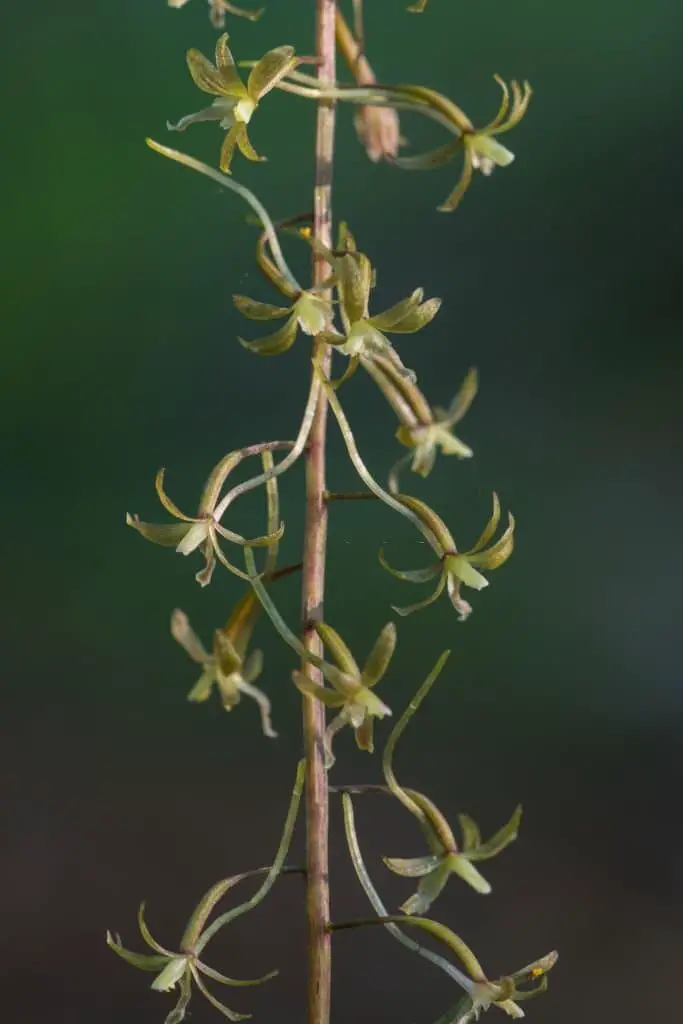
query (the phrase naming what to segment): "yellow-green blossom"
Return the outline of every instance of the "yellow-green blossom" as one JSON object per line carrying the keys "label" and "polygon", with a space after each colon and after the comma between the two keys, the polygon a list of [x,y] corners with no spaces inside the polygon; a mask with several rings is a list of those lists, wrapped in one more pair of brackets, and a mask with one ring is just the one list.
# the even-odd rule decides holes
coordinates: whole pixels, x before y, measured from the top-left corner
{"label": "yellow-green blossom", "polygon": [[278,355],[288,350],[294,343],[299,329],[309,336],[316,336],[323,332],[333,317],[332,303],[322,296],[310,291],[301,291],[289,307],[281,307],[258,301],[242,295],[234,295],[233,299],[238,310],[245,316],[253,320],[268,320],[287,317],[286,322],[282,328],[268,336],[254,341],[239,340],[243,346],[260,355]]}
{"label": "yellow-green blossom", "polygon": [[463,552],[458,552],[452,535],[438,515],[423,502],[410,496],[397,494],[397,500],[416,513],[431,532],[430,544],[440,559],[437,563],[424,569],[403,571],[393,569],[386,561],[380,549],[380,560],[383,566],[400,580],[416,583],[422,583],[438,577],[438,583],[432,594],[416,604],[405,607],[392,606],[399,615],[406,615],[426,607],[438,599],[445,589],[462,622],[472,611],[470,604],[461,596],[460,591],[462,584],[480,591],[488,585],[488,581],[479,570],[492,570],[502,565],[510,556],[513,550],[515,522],[513,515],[508,512],[508,526],[498,541],[487,547],[497,529],[501,512],[498,496],[494,492],[492,514],[486,527],[473,547]]}
{"label": "yellow-green blossom", "polygon": [[267,696],[253,684],[263,670],[263,656],[260,650],[247,651],[261,605],[251,589],[237,604],[224,627],[214,632],[212,654],[208,653],[192,628],[185,613],[178,609],[173,612],[171,620],[171,633],[194,661],[203,667],[202,674],[188,695],[188,701],[202,702],[208,699],[215,684],[218,690],[223,707],[230,712],[239,702],[242,694],[251,697],[259,707],[263,734],[274,739],[277,735],[271,724],[271,705]]}
{"label": "yellow-green blossom", "polygon": [[[265,8],[258,9],[254,11],[247,10],[225,0],[208,0],[209,10],[209,14],[212,25],[216,28],[223,28],[225,25],[225,19],[226,13],[241,17],[251,21],[255,21],[259,19],[264,12]],[[174,8],[182,8],[189,0],[168,0],[168,6]]]}
{"label": "yellow-green blossom", "polygon": [[211,106],[184,117],[174,125],[168,122],[169,130],[182,131],[193,124],[205,121],[218,121],[227,132],[221,149],[220,169],[229,174],[235,147],[249,160],[258,161],[265,159],[255,151],[248,137],[247,126],[261,99],[286,75],[297,65],[298,61],[292,46],[280,46],[266,53],[251,70],[245,86],[237,70],[234,59],[228,46],[228,33],[223,33],[216,42],[215,65],[194,48],[187,52],[187,64],[194,82],[202,91],[218,97]]}
{"label": "yellow-green blossom", "polygon": [[326,742],[328,766],[334,763],[331,748],[332,737],[346,724],[352,725],[358,748],[370,752],[374,751],[373,730],[374,718],[382,718],[391,714],[391,709],[374,694],[373,689],[385,673],[394,652],[397,638],[395,624],[389,621],[382,630],[362,670],[359,667],[351,652],[338,633],[327,624],[317,623],[315,627],[317,634],[330,651],[338,667],[325,663],[322,671],[334,689],[330,689],[316,683],[300,670],[293,673],[294,681],[300,691],[323,702],[328,707],[338,709],[339,713],[328,726],[326,733]]}

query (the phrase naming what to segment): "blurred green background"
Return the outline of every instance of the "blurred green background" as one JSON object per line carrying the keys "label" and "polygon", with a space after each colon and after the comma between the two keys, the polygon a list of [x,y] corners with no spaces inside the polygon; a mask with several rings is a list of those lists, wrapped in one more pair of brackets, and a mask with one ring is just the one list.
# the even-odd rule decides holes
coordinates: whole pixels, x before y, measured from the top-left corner
{"label": "blurred green background", "polygon": [[[447,403],[470,364],[479,367],[482,389],[460,432],[477,454],[468,464],[441,461],[433,478],[411,488],[438,507],[465,548],[486,519],[494,486],[519,520],[517,551],[461,626],[445,602],[401,623],[398,654],[381,694],[398,712],[446,645],[454,649],[446,672],[402,743],[400,777],[429,792],[450,818],[465,810],[492,832],[521,800],[526,812],[519,842],[488,868],[495,894],[486,900],[452,882],[434,912],[470,942],[493,977],[556,947],[562,954],[547,995],[527,1011],[536,1021],[680,1020],[678,977],[683,950],[683,829],[681,825],[680,523],[681,141],[675,127],[683,98],[682,8],[668,0],[569,3],[433,0],[421,19],[404,12],[402,0],[366,0],[368,52],[382,80],[427,83],[456,99],[479,124],[494,114],[500,96],[491,74],[530,79],[536,91],[528,117],[506,140],[518,156],[510,169],[477,179],[455,216],[436,213],[458,170],[413,175],[368,163],[353,134],[350,107],[340,108],[334,204],[378,267],[378,310],[420,285],[447,300],[431,328],[398,344],[434,402]],[[261,683],[273,699],[278,741],[263,740],[251,701],[227,717],[217,705],[187,705],[195,669],[167,633],[170,610],[182,606],[207,640],[241,592],[238,581],[220,574],[205,592],[192,581],[196,565],[147,544],[123,525],[126,509],[155,520],[154,472],[164,464],[170,493],[189,510],[209,469],[226,451],[255,440],[294,435],[306,389],[306,347],[301,341],[287,358],[260,361],[237,345],[236,334],[259,335],[231,306],[233,290],[273,301],[252,262],[255,233],[238,198],[149,152],[146,134],[215,163],[221,136],[214,124],[169,137],[164,124],[202,105],[183,63],[188,45],[211,53],[215,36],[200,0],[172,12],[159,0],[5,5],[1,15],[4,45],[2,367],[3,652],[1,906],[3,1009],[24,1022],[160,1022],[170,1005],[103,946],[107,927],[136,949],[136,904],[146,897],[153,933],[173,946],[196,899],[216,878],[268,861],[276,845],[300,745],[298,699],[288,680],[294,659],[263,623],[257,637],[267,660]],[[396,603],[418,599],[417,589],[392,581],[376,563],[377,545],[400,567],[425,564],[425,548],[388,510],[358,505],[332,509],[328,616],[362,657]],[[429,1023],[455,998],[450,980],[410,956],[380,929],[338,936],[334,1021]],[[212,964],[239,978],[281,966],[281,978],[259,989],[227,993],[233,1007],[282,1022],[302,1020],[305,981],[300,883],[284,879],[268,902],[217,940]],[[251,139],[269,163],[233,166],[277,218],[311,208],[313,106],[275,93],[254,118]],[[379,853],[412,856],[422,848],[414,823],[388,802],[366,796],[357,809],[372,874],[393,907],[410,891],[379,862]],[[313,0],[271,0],[259,25],[230,20],[231,42],[238,57],[255,56],[284,41],[311,52]],[[342,392],[366,460],[382,477],[397,454],[392,414],[359,374]],[[366,912],[349,867],[335,809],[332,869],[336,918]],[[282,485],[287,528],[283,559],[297,559],[302,525],[301,470]],[[339,738],[335,780],[378,780],[378,761],[357,756],[346,733]],[[356,486],[333,428],[329,480],[338,489]],[[235,508],[235,528],[261,532],[261,496]],[[443,140],[436,127],[406,119],[403,131],[418,147]],[[297,583],[277,586],[284,616],[297,622]],[[216,1020],[216,1012],[197,999],[191,1020]]]}

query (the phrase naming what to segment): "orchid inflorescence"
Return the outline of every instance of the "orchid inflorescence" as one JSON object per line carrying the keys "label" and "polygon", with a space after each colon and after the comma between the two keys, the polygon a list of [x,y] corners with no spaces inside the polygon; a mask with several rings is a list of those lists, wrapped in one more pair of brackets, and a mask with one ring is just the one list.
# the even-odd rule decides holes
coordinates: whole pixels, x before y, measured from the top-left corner
{"label": "orchid inflorescence", "polygon": [[[494,76],[503,94],[498,114],[479,129],[454,101],[424,86],[379,84],[367,58],[360,0],[355,0],[353,32],[337,7],[335,38],[355,83],[324,82],[300,69],[312,59],[298,56],[290,44],[274,47],[258,60],[235,62],[224,31],[216,43],[213,63],[194,47],[186,55],[194,85],[215,98],[210,106],[182,118],[168,129],[180,132],[199,122],[218,121],[224,132],[217,168],[148,138],[150,148],[242,197],[260,227],[255,253],[256,265],[278,296],[278,302],[234,293],[233,304],[248,321],[274,322],[275,329],[263,337],[237,339],[253,355],[278,356],[310,345],[311,382],[308,399],[295,439],[266,441],[230,451],[211,469],[193,514],[183,511],[167,493],[165,469],[155,475],[156,494],[173,521],[155,524],[127,514],[125,522],[152,543],[204,558],[195,579],[206,588],[220,565],[239,580],[243,591],[207,649],[180,608],[171,613],[171,635],[200,669],[187,700],[204,705],[215,693],[224,710],[235,710],[245,695],[257,705],[263,735],[275,739],[270,696],[255,683],[263,673],[263,653],[251,645],[261,612],[304,665],[290,676],[306,702],[335,713],[318,734],[326,774],[334,766],[333,739],[348,726],[360,751],[375,752],[375,723],[392,716],[383,680],[396,668],[397,624],[386,621],[365,661],[358,660],[347,640],[321,614],[302,624],[313,645],[288,625],[273,597],[273,583],[302,569],[302,564],[278,566],[279,545],[286,527],[280,516],[279,478],[308,453],[317,406],[326,399],[364,491],[348,493],[325,492],[327,505],[360,496],[376,500],[407,520],[435,555],[426,567],[402,570],[392,568],[382,548],[377,552],[381,565],[403,582],[434,585],[418,603],[391,607],[401,618],[426,608],[446,593],[461,622],[473,612],[461,589],[483,590],[490,582],[485,574],[503,565],[513,553],[516,521],[510,512],[500,536],[501,503],[494,491],[491,516],[471,548],[460,550],[450,529],[429,503],[403,490],[403,472],[409,469],[421,481],[432,473],[440,456],[455,456],[456,462],[473,458],[473,448],[454,431],[470,410],[479,389],[478,370],[466,367],[449,407],[430,404],[409,364],[419,361],[419,349],[412,341],[404,352],[403,336],[427,330],[443,302],[416,285],[408,296],[393,295],[387,308],[374,301],[378,270],[345,221],[339,223],[335,242],[324,243],[311,228],[313,214],[301,214],[275,223],[253,191],[230,175],[235,150],[254,163],[265,160],[253,147],[247,128],[262,99],[275,90],[316,101],[339,101],[356,105],[356,132],[370,159],[413,171],[440,167],[463,155],[460,180],[439,209],[451,212],[460,204],[477,169],[485,176],[514,159],[497,137],[518,125],[529,107],[531,87]],[[326,787],[342,794],[346,837],[352,863],[376,916],[365,920],[328,924],[329,930],[380,923],[400,942],[447,973],[464,992],[438,1024],[467,1024],[493,1005],[515,1018],[524,1015],[517,1003],[543,990],[558,956],[554,951],[509,975],[489,980],[468,945],[448,927],[426,916],[452,877],[484,895],[493,889],[478,864],[497,856],[518,838],[521,807],[486,841],[472,817],[459,813],[457,832],[428,795],[399,783],[393,766],[397,741],[429,693],[451,652],[445,651],[390,732],[382,756],[384,786]],[[151,954],[133,953],[108,932],[107,943],[124,961],[155,974],[152,989],[179,993],[165,1024],[181,1022],[195,988],[222,1014],[235,1022],[247,1016],[225,1006],[206,986],[206,979],[228,986],[260,984],[278,972],[247,982],[235,981],[200,959],[207,942],[223,927],[261,902],[280,874],[303,869],[285,867],[308,761],[298,765],[293,795],[276,857],[270,867],[224,879],[207,892],[193,913],[177,950],[160,945],[151,935],[141,906],[137,923]],[[416,819],[427,850],[415,857],[384,856],[386,869],[417,884],[395,915],[388,912],[365,866],[355,828],[352,794],[377,791],[390,796]],[[365,373],[399,421],[394,434],[403,450],[382,484],[365,465],[343,402],[356,372]],[[453,136],[445,145],[424,154],[402,154],[399,118],[405,111],[429,117]],[[263,488],[267,500],[263,533],[247,538],[223,521],[241,495]],[[307,245],[328,273],[302,285],[290,268],[284,249],[288,243]],[[219,903],[240,881],[260,873],[266,877],[253,898],[209,921]],[[263,14],[222,0],[208,0],[212,25],[223,30],[228,15],[254,22]],[[449,950],[448,958],[422,945],[410,933],[426,932]],[[236,483],[236,471],[256,457],[261,471]],[[406,9],[423,13],[428,0],[418,0]],[[329,368],[341,356],[341,374],[334,379]],[[168,0],[170,7],[183,8],[188,0]]]}

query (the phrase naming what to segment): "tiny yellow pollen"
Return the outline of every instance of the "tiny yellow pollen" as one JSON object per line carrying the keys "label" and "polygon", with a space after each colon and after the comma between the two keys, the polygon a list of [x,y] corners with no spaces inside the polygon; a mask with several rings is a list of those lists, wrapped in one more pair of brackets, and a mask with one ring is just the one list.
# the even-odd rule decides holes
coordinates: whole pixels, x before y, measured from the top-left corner
{"label": "tiny yellow pollen", "polygon": [[311,235],[311,227],[307,226],[300,229],[299,233],[302,238],[309,238]]}
{"label": "tiny yellow pollen", "polygon": [[543,969],[543,968],[537,966],[532,969],[531,974],[534,978],[538,977],[544,974],[545,973]]}

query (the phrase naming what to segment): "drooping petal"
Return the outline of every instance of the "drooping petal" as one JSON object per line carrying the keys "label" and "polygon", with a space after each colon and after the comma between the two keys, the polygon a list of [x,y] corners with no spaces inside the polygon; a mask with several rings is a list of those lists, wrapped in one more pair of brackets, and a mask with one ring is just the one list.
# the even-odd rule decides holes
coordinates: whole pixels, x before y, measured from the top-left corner
{"label": "drooping petal", "polygon": [[170,991],[186,974],[188,967],[188,958],[185,956],[176,956],[167,963],[165,967],[153,982],[151,987],[156,991],[165,992]]}
{"label": "drooping petal", "polygon": [[268,336],[254,341],[247,341],[238,337],[239,342],[250,351],[262,356],[272,356],[281,354],[289,350],[296,340],[298,325],[296,314],[292,312],[282,328]]}
{"label": "drooping petal", "polygon": [[398,614],[405,617],[415,612],[423,609],[434,603],[441,595],[446,584],[447,573],[442,572],[438,584],[434,591],[423,600],[407,606],[399,606],[391,605],[392,609]]}
{"label": "drooping petal", "polygon": [[468,372],[458,392],[452,401],[445,416],[439,418],[444,426],[454,426],[462,419],[469,409],[477,393],[478,387],[478,374],[476,368],[471,368]]}
{"label": "drooping petal", "polygon": [[213,647],[214,659],[222,674],[226,676],[241,669],[242,665],[242,656],[236,647],[229,633],[225,630],[216,630],[214,634],[214,642]]}
{"label": "drooping petal", "polygon": [[184,131],[193,124],[214,121],[221,121],[227,116],[227,112],[224,107],[220,107],[215,104],[211,106],[184,116],[175,123],[168,121],[166,123],[167,130],[180,132]]}
{"label": "drooping petal", "polygon": [[293,46],[281,46],[271,50],[260,59],[250,72],[247,82],[247,91],[252,99],[257,102],[273,88],[277,85],[279,81],[295,68],[298,62]]}
{"label": "drooping petal", "polygon": [[278,306],[252,299],[246,296],[238,294],[233,294],[233,301],[240,313],[250,319],[255,320],[268,320],[280,318],[291,314],[291,306],[284,307]]}
{"label": "drooping petal", "polygon": [[113,935],[107,930],[106,937],[106,942],[109,948],[113,950],[120,957],[128,963],[139,969],[152,972],[159,972],[165,967],[169,960],[168,955],[159,955],[142,954],[127,950],[121,943],[120,936]]}
{"label": "drooping petal", "polygon": [[192,992],[191,985],[191,974],[188,970],[180,982],[180,991],[178,1000],[176,1006],[167,1016],[164,1024],[180,1024],[185,1019],[187,1007],[190,1001]]}
{"label": "drooping petal", "polygon": [[178,544],[184,539],[194,524],[190,522],[184,522],[173,524],[152,524],[141,521],[137,515],[126,514],[126,524],[134,528],[146,539],[161,546],[177,548]]}
{"label": "drooping petal", "polygon": [[[259,688],[254,686],[243,678],[239,684],[239,690],[246,695],[250,697],[255,701],[259,708],[261,719],[262,730],[265,736],[269,738],[277,738],[278,734],[272,726],[271,715],[271,702],[264,692]],[[253,652],[259,654],[262,652]]]}
{"label": "drooping petal", "polygon": [[263,653],[259,648],[250,652],[244,664],[242,674],[244,681],[251,684],[262,674],[264,661],[263,657]]}
{"label": "drooping petal", "polygon": [[442,859],[440,863],[430,872],[422,877],[417,890],[411,897],[402,904],[400,909],[407,915],[424,914],[440,894],[445,886],[451,873],[446,860]]}
{"label": "drooping petal", "polygon": [[396,157],[391,161],[395,166],[408,171],[432,170],[443,166],[454,159],[463,141],[459,138],[451,142],[425,153]]}
{"label": "drooping petal", "polygon": [[473,163],[472,154],[469,143],[469,136],[464,136],[464,161],[461,176],[456,186],[445,200],[437,209],[441,212],[452,212],[456,209],[470,185],[474,168]]}
{"label": "drooping petal", "polygon": [[418,583],[422,583],[427,582],[442,572],[442,563],[438,562],[431,566],[421,569],[404,571],[395,569],[389,565],[384,556],[383,549],[380,548],[378,554],[380,564],[395,577],[403,581]]}
{"label": "drooping petal", "polygon": [[223,73],[213,64],[197,49],[192,48],[187,51],[186,61],[191,76],[196,86],[204,92],[218,96],[232,95],[227,89],[227,79],[223,78]]}
{"label": "drooping petal", "polygon": [[214,684],[217,682],[216,669],[214,665],[207,665],[202,674],[188,694],[187,700],[194,703],[200,703],[205,701],[210,697]]}
{"label": "drooping petal", "polygon": [[383,676],[387,669],[395,650],[397,639],[396,625],[392,622],[388,622],[383,628],[369,656],[364,665],[361,677],[363,684],[368,687],[374,687]]}
{"label": "drooping petal", "polygon": [[444,455],[454,455],[460,459],[473,457],[473,450],[456,436],[451,433],[450,429],[439,424],[435,424],[433,427],[429,428],[432,432],[435,447],[437,444]]}
{"label": "drooping petal", "polygon": [[234,123],[229,129],[223,141],[221,148],[219,165],[221,170],[227,174],[232,173],[230,169],[239,134],[238,124]]}
{"label": "drooping petal", "polygon": [[174,609],[171,618],[171,635],[183,648],[193,661],[204,666],[212,660],[198,636],[192,628],[186,614],[181,609]]}
{"label": "drooping petal", "polygon": [[252,145],[249,138],[246,124],[241,121],[237,121],[235,125],[235,134],[237,146],[244,157],[252,162],[264,162],[267,158],[256,151]]}
{"label": "drooping petal", "polygon": [[235,987],[249,987],[259,985],[277,976],[279,972],[277,969],[268,972],[264,975],[255,979],[239,980],[228,977],[198,960],[194,962],[197,970],[211,979],[222,984]]}
{"label": "drooping petal", "polygon": [[426,855],[421,857],[409,858],[402,858],[384,857],[382,858],[387,867],[393,872],[398,875],[411,878],[422,877],[433,871],[440,864],[441,857],[433,855]]}
{"label": "drooping petal", "polygon": [[374,753],[374,720],[372,715],[366,714],[360,724],[354,728],[354,735],[358,749],[371,753]]}
{"label": "drooping petal", "polygon": [[247,1019],[252,1015],[249,1014],[242,1014],[232,1010],[226,1006],[221,1002],[211,993],[202,980],[196,966],[193,964],[191,968],[193,977],[198,989],[214,1008],[218,1010],[222,1015],[235,1022]]}
{"label": "drooping petal", "polygon": [[449,600],[458,613],[459,621],[465,621],[472,612],[472,608],[468,601],[462,597],[460,592],[461,584],[459,579],[453,573],[446,573],[447,581],[447,589]]}
{"label": "drooping petal", "polygon": [[505,167],[512,163],[515,158],[513,153],[494,139],[486,135],[474,134],[470,139],[473,166],[481,171],[486,175],[490,174],[494,166]]}

